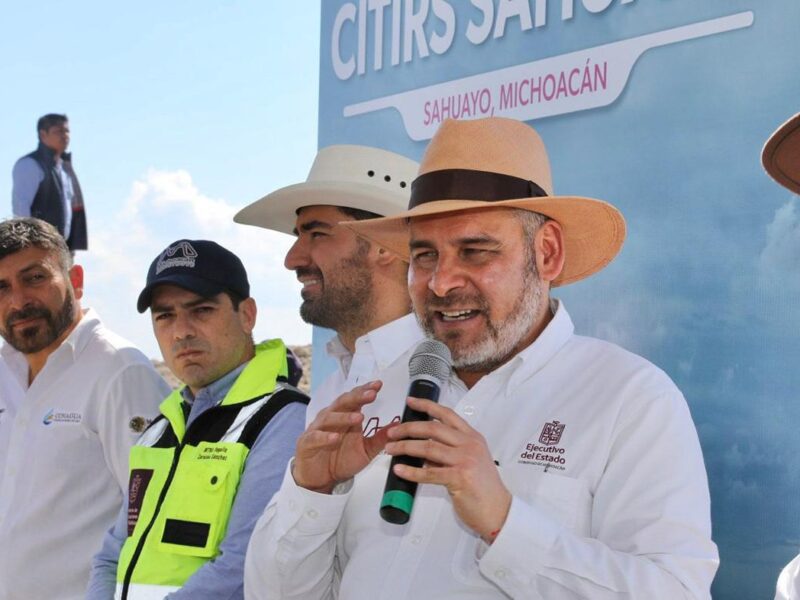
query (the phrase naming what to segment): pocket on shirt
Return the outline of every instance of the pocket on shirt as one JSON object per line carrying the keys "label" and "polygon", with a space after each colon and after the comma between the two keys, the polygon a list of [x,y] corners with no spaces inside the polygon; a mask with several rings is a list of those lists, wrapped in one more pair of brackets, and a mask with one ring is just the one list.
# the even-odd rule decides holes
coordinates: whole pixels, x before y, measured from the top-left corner
{"label": "pocket on shirt", "polygon": [[520,464],[500,469],[501,479],[513,494],[538,509],[561,525],[577,535],[589,537],[591,530],[592,497],[587,483],[583,480],[535,469],[529,465]]}
{"label": "pocket on shirt", "polygon": [[[498,469],[505,485],[514,496],[533,506],[565,528],[578,535],[588,537],[591,530],[591,519],[592,497],[587,484],[581,480],[543,471],[536,471],[527,465],[514,465],[510,467]],[[471,587],[484,588],[489,584],[478,571],[478,552],[482,544],[478,536],[472,532],[462,531],[459,536],[454,555],[453,572],[456,579]]]}

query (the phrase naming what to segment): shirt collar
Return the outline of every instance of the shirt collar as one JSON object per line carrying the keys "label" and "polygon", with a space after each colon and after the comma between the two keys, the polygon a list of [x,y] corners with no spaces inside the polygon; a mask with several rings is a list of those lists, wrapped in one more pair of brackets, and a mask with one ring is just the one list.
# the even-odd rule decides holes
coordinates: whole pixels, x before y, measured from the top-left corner
{"label": "shirt collar", "polygon": [[574,334],[574,325],[562,301],[552,298],[550,304],[550,308],[553,314],[552,319],[534,342],[520,352],[508,363],[501,368],[508,367],[510,371],[508,387],[512,388],[540,370],[558,353]]}
{"label": "shirt collar", "polygon": [[[355,345],[357,353],[367,352],[373,355],[379,369],[384,369],[391,365],[414,345],[424,338],[424,334],[419,326],[413,313],[409,313],[370,331],[357,339]],[[343,345],[338,335],[334,335],[326,344],[326,353],[333,359],[337,361],[344,375],[347,376],[354,355]]]}
{"label": "shirt collar", "polygon": [[358,351],[361,345],[369,345],[379,368],[384,369],[388,367],[411,348],[424,338],[424,334],[418,323],[414,314],[411,313],[392,321],[367,333],[356,341],[356,350]]}
{"label": "shirt collar", "polygon": [[[64,355],[69,357],[70,361],[74,363],[76,359],[91,340],[96,329],[103,325],[98,315],[93,309],[89,308],[84,311],[80,320],[64,341],[48,358],[45,367],[52,361],[54,356]],[[4,343],[0,352],[17,379],[26,391],[28,388],[28,364],[24,354],[11,347],[8,343]]]}
{"label": "shirt collar", "polygon": [[222,402],[229,391],[240,374],[249,362],[247,361],[218,379],[199,390],[195,397],[187,385],[180,389],[181,397],[189,404],[193,404],[196,400],[201,401],[210,405],[216,405]]}

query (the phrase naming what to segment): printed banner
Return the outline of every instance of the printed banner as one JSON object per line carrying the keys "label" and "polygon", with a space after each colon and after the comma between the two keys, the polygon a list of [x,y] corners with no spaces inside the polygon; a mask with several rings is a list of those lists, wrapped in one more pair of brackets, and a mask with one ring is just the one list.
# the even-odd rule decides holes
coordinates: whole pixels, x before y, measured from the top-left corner
{"label": "printed banner", "polygon": [[[541,134],[549,151],[556,193],[595,197],[614,203],[625,215],[629,235],[618,259],[596,276],[553,291],[567,306],[579,333],[609,340],[649,359],[669,374],[685,395],[699,434],[710,482],[714,535],[722,561],[712,592],[716,600],[772,598],[780,569],[800,551],[800,368],[800,309],[800,198],[771,181],[760,166],[760,152],[769,134],[799,109],[800,4],[795,0],[660,0],[325,0],[322,4],[319,147],[340,143],[375,145],[419,159],[428,140],[445,118],[469,119],[499,115],[527,121]],[[560,423],[552,420],[534,433],[529,460],[559,455],[545,451],[560,435]],[[314,330],[314,382],[333,369],[323,347],[331,332]]]}

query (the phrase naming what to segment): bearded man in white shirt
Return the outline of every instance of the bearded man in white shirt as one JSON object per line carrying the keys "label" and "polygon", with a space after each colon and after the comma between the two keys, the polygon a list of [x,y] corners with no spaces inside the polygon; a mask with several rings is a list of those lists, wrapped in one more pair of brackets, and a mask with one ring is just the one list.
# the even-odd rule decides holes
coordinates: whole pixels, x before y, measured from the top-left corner
{"label": "bearded man in white shirt", "polygon": [[[707,599],[719,560],[711,538],[708,486],[699,443],[685,400],[666,375],[647,361],[603,341],[576,336],[563,303],[550,298],[550,287],[572,283],[599,271],[617,254],[625,235],[624,219],[612,205],[588,198],[553,196],[546,150],[535,130],[517,121],[495,118],[472,121],[445,121],[429,145],[413,187],[409,210],[395,217],[346,224],[383,246],[410,255],[409,288],[415,312],[428,333],[446,344],[453,355],[453,371],[442,387],[439,403],[408,398],[408,405],[433,419],[390,426],[367,438],[360,434],[366,405],[379,414],[396,414],[402,389],[375,399],[380,382],[360,386],[321,411],[298,441],[294,461],[251,538],[246,565],[247,598],[412,598]],[[408,455],[425,460],[424,468],[395,466],[395,475],[420,484],[409,523],[400,526],[382,521],[377,510],[392,455]]]}
{"label": "bearded man in white shirt", "polygon": [[[379,371],[385,381],[405,385],[408,378],[408,355],[424,336],[410,310],[407,288],[407,263],[396,254],[355,234],[340,223],[396,214],[406,210],[412,182],[419,164],[403,156],[377,148],[353,145],[333,145],[319,150],[306,181],[277,190],[241,210],[235,217],[236,222],[253,225],[296,236],[296,240],[285,257],[285,267],[295,272],[303,287],[300,315],[308,323],[337,332],[326,345],[327,354],[336,362],[336,369],[318,385],[314,384],[306,419],[309,424],[319,410],[327,406],[340,394],[376,377]],[[369,415],[364,424],[364,433],[369,435],[388,422]],[[399,413],[389,418],[399,420]]]}
{"label": "bearded man in white shirt", "polygon": [[[800,194],[800,112],[782,124],[768,139],[762,151],[762,163],[767,173],[783,186],[796,194]],[[781,571],[777,582],[775,600],[800,600],[800,555],[798,555]]]}
{"label": "bearded man in white shirt", "polygon": [[4,600],[29,600],[34,598],[83,599],[92,556],[119,509],[128,476],[128,452],[138,436],[158,411],[158,403],[170,390],[147,358],[129,343],[106,329],[93,309],[82,310],[83,269],[74,263],[63,237],[52,225],[35,218],[19,218],[0,222],[0,333],[6,342],[1,352],[22,392],[12,419],[0,419],[0,573],[0,597]]}

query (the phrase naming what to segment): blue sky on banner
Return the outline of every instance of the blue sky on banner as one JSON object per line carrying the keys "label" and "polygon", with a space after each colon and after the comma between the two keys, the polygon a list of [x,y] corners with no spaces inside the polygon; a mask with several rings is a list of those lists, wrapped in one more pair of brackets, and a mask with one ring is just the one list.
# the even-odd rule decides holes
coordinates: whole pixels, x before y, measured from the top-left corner
{"label": "blue sky on banner", "polygon": [[[699,430],[711,481],[714,529],[723,562],[713,591],[715,599],[771,598],[779,569],[800,549],[800,435],[800,369],[800,314],[796,299],[800,290],[800,211],[797,198],[763,174],[758,155],[767,136],[800,107],[798,71],[800,6],[795,0],[672,0],[665,2],[630,0],[379,2],[365,13],[357,1],[336,0],[322,4],[320,143],[374,143],[417,158],[446,109],[466,117],[497,114],[532,120],[549,147],[556,192],[604,198],[620,207],[628,220],[629,237],[618,260],[596,277],[556,291],[570,309],[579,332],[613,341],[652,360],[670,374],[686,395]],[[376,15],[382,22],[382,44],[376,44]],[[315,334],[315,350],[325,338]],[[599,80],[594,66],[606,70]]]}
{"label": "blue sky on banner", "polygon": [[86,267],[86,304],[95,307],[109,326],[154,356],[159,356],[147,317],[136,314],[135,301],[153,256],[170,242],[181,237],[215,239],[240,255],[247,266],[260,311],[256,337],[282,337],[290,343],[309,343],[312,331],[298,316],[300,286],[281,264],[291,238],[231,223],[237,209],[275,188],[305,179],[317,147],[319,43],[319,6],[317,2],[182,0],[122,4],[99,1],[69,2],[47,0],[35,3],[15,2],[4,6],[0,38],[0,77],[4,91],[0,106],[0,192],[0,217],[10,216],[11,170],[15,159],[36,147],[36,118],[48,112],[65,112],[70,118],[75,165],[86,198],[91,250],[77,258]]}

